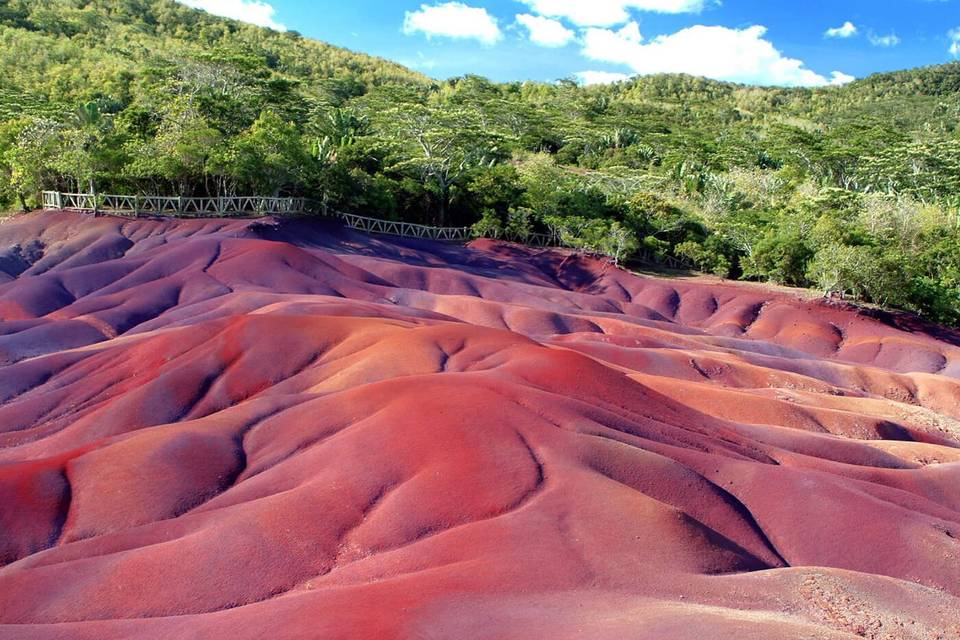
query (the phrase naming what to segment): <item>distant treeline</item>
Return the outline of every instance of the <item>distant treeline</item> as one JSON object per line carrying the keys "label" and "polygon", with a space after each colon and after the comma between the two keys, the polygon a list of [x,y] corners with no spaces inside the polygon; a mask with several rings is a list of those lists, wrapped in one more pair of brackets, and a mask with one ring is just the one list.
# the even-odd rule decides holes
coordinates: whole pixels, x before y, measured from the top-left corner
{"label": "distant treeline", "polygon": [[473,225],[484,233],[559,232],[567,243],[614,255],[743,278],[814,287],[916,312],[945,323],[960,323],[960,63],[874,76],[840,88],[804,89],[756,88],[683,76],[653,76],[607,86],[582,87],[573,82],[495,84],[473,75],[439,83],[392,63],[301,38],[296,32],[279,33],[199,13],[169,0],[5,0],[0,9],[0,207],[33,207],[40,189],[181,195],[302,195],[323,199],[340,209],[392,219],[440,225]]}

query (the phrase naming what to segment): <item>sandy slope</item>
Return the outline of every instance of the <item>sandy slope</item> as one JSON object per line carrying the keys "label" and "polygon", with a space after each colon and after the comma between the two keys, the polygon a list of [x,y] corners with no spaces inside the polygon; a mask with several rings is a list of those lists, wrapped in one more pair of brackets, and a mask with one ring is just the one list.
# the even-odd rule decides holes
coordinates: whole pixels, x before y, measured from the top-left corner
{"label": "sandy slope", "polygon": [[0,226],[0,638],[738,638],[960,638],[960,350],[951,340],[754,287],[640,278],[591,260],[483,241],[466,248],[363,237],[320,224],[235,221],[132,221],[43,212]]}

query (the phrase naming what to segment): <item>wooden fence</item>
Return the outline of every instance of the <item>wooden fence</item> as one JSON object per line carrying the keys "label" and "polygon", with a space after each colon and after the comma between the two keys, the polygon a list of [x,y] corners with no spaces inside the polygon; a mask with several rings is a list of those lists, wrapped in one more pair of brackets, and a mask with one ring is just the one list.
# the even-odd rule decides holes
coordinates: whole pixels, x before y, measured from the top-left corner
{"label": "wooden fence", "polygon": [[46,191],[41,194],[44,209],[66,209],[80,211],[101,212],[130,217],[146,215],[190,218],[211,217],[235,217],[281,215],[302,215],[311,209],[310,201],[304,198],[244,197],[208,197],[204,198],[70,193]]}
{"label": "wooden fence", "polygon": [[494,232],[483,236],[493,239],[515,242],[529,246],[538,247],[559,247],[564,246],[559,237],[559,233],[551,234],[529,233],[521,235],[514,235],[504,232]]}
{"label": "wooden fence", "polygon": [[[96,213],[100,212],[129,217],[154,216],[185,218],[320,215],[337,219],[349,228],[369,233],[439,241],[464,242],[474,237],[471,227],[438,227],[362,216],[329,209],[322,203],[306,198],[283,198],[250,196],[232,197],[210,197],[204,198],[70,193],[45,191],[41,193],[43,209],[51,210],[70,210]],[[536,247],[554,247],[565,246],[558,234],[536,234],[532,233],[517,237],[494,233],[494,239],[509,240]]]}
{"label": "wooden fence", "polygon": [[467,241],[473,237],[470,227],[437,227],[368,217],[331,210],[321,203],[306,198],[240,197],[214,197],[202,198],[68,193],[44,191],[42,195],[43,208],[53,210],[63,209],[96,213],[100,212],[129,217],[148,216],[160,216],[180,218],[272,216],[296,216],[308,214],[322,215],[338,219],[349,228],[371,233],[444,241]]}
{"label": "wooden fence", "polygon": [[473,234],[470,227],[436,227],[367,217],[334,211],[328,211],[327,215],[335,217],[344,223],[347,227],[371,233],[445,241],[466,241],[472,238]]}

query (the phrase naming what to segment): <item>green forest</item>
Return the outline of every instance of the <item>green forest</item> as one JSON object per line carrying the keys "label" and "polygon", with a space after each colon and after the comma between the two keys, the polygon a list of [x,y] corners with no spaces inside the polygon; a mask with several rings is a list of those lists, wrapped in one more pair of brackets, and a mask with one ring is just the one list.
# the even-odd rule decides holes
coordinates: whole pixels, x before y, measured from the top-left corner
{"label": "green forest", "polygon": [[334,208],[364,215],[440,225],[472,225],[477,234],[520,240],[532,233],[553,233],[568,245],[632,261],[841,293],[865,302],[912,311],[937,322],[957,325],[960,317],[960,63],[871,76],[842,87],[814,89],[759,88],[675,75],[648,76],[610,85],[585,87],[569,80],[497,84],[473,75],[439,82],[390,62],[309,40],[294,32],[276,32],[190,10],[170,0],[0,0],[0,210],[35,208],[41,190],[170,195],[286,195],[318,198]]}

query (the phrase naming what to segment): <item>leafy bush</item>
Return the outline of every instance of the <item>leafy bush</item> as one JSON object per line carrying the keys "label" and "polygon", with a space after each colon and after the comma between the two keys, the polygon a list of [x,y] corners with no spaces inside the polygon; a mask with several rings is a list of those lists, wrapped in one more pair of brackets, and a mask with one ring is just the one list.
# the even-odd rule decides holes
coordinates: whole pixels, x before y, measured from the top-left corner
{"label": "leafy bush", "polygon": [[130,0],[103,2],[8,0],[0,3],[0,64],[6,72],[0,90],[0,207],[36,207],[41,188],[190,195],[290,193],[318,198],[336,208],[427,224],[473,225],[476,233],[519,239],[550,230],[584,250],[738,277],[842,291],[857,298],[913,310],[943,322],[959,322],[960,98],[960,63],[874,76],[839,88],[809,89],[759,88],[676,75],[649,76],[610,86],[582,87],[572,82],[498,84],[472,75],[438,82],[384,60],[194,11],[170,0]]}

